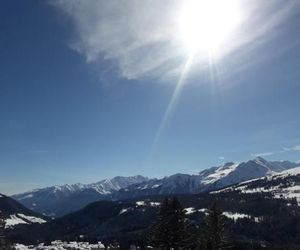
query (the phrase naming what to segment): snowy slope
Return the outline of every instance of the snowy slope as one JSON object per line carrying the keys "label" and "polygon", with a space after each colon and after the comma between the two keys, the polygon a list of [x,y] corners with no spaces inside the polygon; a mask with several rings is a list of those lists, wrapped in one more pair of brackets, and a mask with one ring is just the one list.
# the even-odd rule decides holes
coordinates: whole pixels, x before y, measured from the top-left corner
{"label": "snowy slope", "polygon": [[256,179],[249,181],[244,182],[239,184],[216,192],[230,192],[235,191],[243,193],[271,193],[274,197],[279,198],[291,199],[294,198],[300,203],[300,166],[292,169],[287,170],[280,173],[274,173],[266,177]]}
{"label": "snowy slope", "polygon": [[287,161],[267,161],[260,157],[254,159],[247,162],[243,162],[239,164],[231,163],[226,163],[225,165],[215,169],[211,172],[204,171],[199,174],[203,176],[202,184],[206,184],[208,190],[217,189],[235,184],[252,179],[259,178],[293,168],[298,164]]}
{"label": "snowy slope", "polygon": [[11,198],[4,195],[0,195],[0,209],[1,213],[4,218],[5,222],[5,228],[12,228],[16,226],[17,225],[22,224],[45,223],[48,218],[31,211],[16,201]]}
{"label": "snowy slope", "polygon": [[43,219],[38,217],[33,216],[29,216],[19,213],[17,214],[12,214],[7,218],[5,220],[5,228],[12,228],[17,225],[22,224],[27,224],[40,223],[38,224],[44,223],[47,221]]}

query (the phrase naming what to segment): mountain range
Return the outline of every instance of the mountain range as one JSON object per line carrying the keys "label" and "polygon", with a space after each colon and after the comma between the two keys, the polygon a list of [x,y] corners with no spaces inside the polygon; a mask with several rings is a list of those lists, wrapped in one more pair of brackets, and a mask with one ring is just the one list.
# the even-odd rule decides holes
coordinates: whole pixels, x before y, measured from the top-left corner
{"label": "mountain range", "polygon": [[[248,181],[215,191],[192,194],[176,194],[186,213],[187,219],[190,225],[203,226],[205,215],[212,202],[216,201],[223,210],[223,215],[227,218],[225,227],[234,235],[235,241],[249,244],[247,249],[299,249],[300,240],[299,236],[300,214],[299,198],[300,190],[300,167],[298,167]],[[146,242],[148,231],[150,226],[156,218],[160,204],[164,198],[164,195],[150,195],[150,196],[127,200],[93,202],[80,210],[42,224],[32,224],[9,231],[10,238],[17,242],[32,244],[36,242],[49,242],[56,239],[62,240],[77,241],[80,234],[88,241],[100,240],[106,244],[116,239],[122,244],[126,244]],[[295,246],[295,248],[285,248],[286,245]],[[258,248],[253,248],[256,243]]]}
{"label": "mountain range", "polygon": [[287,161],[268,161],[260,157],[255,158],[255,159],[240,163],[229,162],[217,167],[213,167],[202,171],[197,175],[181,174],[177,174],[159,179],[151,179],[139,175],[131,177],[115,177],[111,179],[107,179],[91,184],[79,184],[56,186],[38,189],[24,193],[12,196],[15,199],[28,208],[40,213],[53,217],[59,217],[71,212],[76,211],[84,207],[89,203],[101,200],[127,200],[152,195],[185,194],[193,194],[201,192],[207,192],[219,189],[246,181],[271,175],[297,167],[299,164]]}

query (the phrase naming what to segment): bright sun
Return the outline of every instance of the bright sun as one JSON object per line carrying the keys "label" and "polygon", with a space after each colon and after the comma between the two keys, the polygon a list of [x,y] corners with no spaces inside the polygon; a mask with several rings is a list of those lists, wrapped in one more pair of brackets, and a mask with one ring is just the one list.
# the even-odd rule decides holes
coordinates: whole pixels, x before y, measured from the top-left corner
{"label": "bright sun", "polygon": [[221,50],[223,45],[230,37],[230,36],[237,27],[240,22],[240,12],[237,0],[191,0],[186,2],[182,8],[179,20],[179,26],[182,39],[187,49],[190,54],[195,54],[201,51],[215,52],[216,51]]}

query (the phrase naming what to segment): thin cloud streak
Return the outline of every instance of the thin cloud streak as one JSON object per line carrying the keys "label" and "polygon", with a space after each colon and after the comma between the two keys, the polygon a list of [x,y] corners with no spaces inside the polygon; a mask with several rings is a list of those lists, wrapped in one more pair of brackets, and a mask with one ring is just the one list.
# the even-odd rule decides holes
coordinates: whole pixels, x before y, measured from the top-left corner
{"label": "thin cloud streak", "polygon": [[251,154],[251,156],[256,157],[260,157],[273,155],[279,153],[277,152],[262,152],[264,153],[259,153]]}
{"label": "thin cloud streak", "polygon": [[296,151],[300,151],[300,145],[296,145],[292,147],[283,147],[282,150],[274,151],[265,152],[259,153],[253,153],[250,155],[254,157],[263,156],[270,156],[272,155],[286,153]]}
{"label": "thin cloud streak", "polygon": [[286,147],[282,149],[285,151],[300,151],[300,145],[298,145],[291,147]]}

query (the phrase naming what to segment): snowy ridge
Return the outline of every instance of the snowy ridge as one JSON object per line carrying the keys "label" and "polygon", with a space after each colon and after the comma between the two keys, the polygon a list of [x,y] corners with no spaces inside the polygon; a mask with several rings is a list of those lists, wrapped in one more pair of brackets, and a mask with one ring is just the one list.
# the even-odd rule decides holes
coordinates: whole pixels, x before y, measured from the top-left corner
{"label": "snowy ridge", "polygon": [[35,189],[31,191],[15,195],[13,197],[20,201],[21,200],[32,198],[38,193],[43,192],[48,192],[53,194],[66,196],[85,190],[90,189],[94,190],[100,194],[110,194],[115,191],[119,190],[133,184],[144,182],[148,180],[148,178],[138,175],[136,176],[128,177],[124,177],[118,176],[111,179],[105,179],[96,183],[88,184],[77,183],[71,185],[67,184],[58,186],[58,185],[50,187]]}
{"label": "snowy ridge", "polygon": [[[237,163],[229,162],[223,165],[201,171],[198,175],[178,174],[173,175],[160,179],[153,179],[147,182],[141,184],[130,186],[124,190],[127,195],[126,198],[130,198],[130,193],[132,193],[136,196],[141,195],[139,196],[158,194],[188,193],[195,193],[203,191],[209,191],[236,184],[241,182],[263,177],[295,167],[297,164],[288,161],[280,162],[275,162],[267,161],[260,157],[254,159],[247,162]],[[121,195],[116,197],[122,199]]]}
{"label": "snowy ridge", "polygon": [[[130,185],[136,184],[148,181],[148,178],[138,175],[137,176],[127,177],[122,177],[118,176],[111,179],[105,179],[96,183],[84,184],[79,183],[70,185],[69,184],[36,189],[31,191],[11,196],[15,199],[31,210],[37,211],[52,217],[60,216],[70,212],[70,207],[74,207],[77,210],[94,201],[103,199],[115,192]],[[72,203],[75,199],[75,204]],[[88,196],[88,199],[84,198]]]}
{"label": "snowy ridge", "polygon": [[226,163],[226,164],[217,168],[211,173],[207,175],[204,175],[202,171],[199,176],[203,176],[203,179],[201,181],[202,184],[211,184],[227,176],[232,172],[236,170],[236,169],[239,165],[239,163]]}

